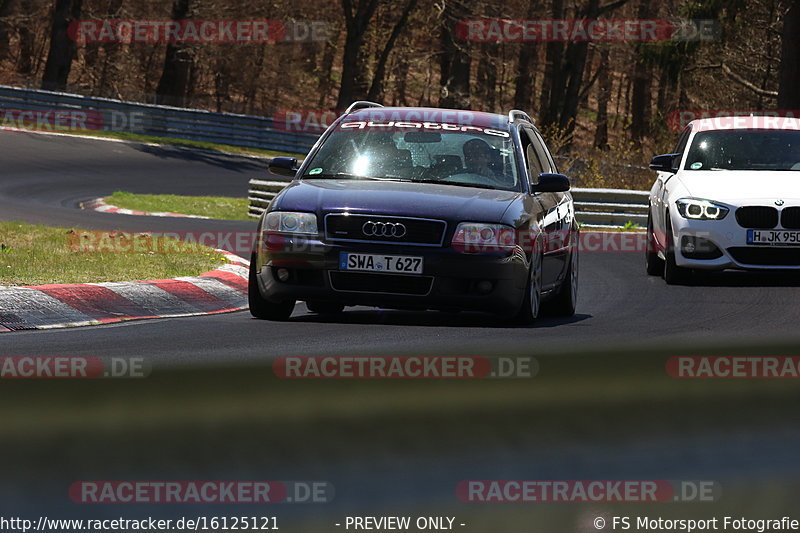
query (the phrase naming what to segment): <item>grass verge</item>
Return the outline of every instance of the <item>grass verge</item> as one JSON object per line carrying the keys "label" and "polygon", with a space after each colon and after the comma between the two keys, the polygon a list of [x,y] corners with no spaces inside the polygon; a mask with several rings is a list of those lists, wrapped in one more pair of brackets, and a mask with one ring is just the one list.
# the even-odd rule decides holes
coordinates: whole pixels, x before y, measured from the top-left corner
{"label": "grass verge", "polygon": [[111,196],[104,198],[105,202],[118,207],[149,212],[168,212],[202,216],[216,219],[237,220],[250,220],[248,216],[248,198],[217,197],[207,196],[191,196],[136,194],[122,191],[115,191]]}
{"label": "grass verge", "polygon": [[135,249],[127,244],[130,240],[130,234],[108,232],[106,241],[109,245],[101,252],[77,252],[76,230],[14,222],[0,222],[0,285],[30,285],[66,283],[82,283],[158,279],[198,275],[213,269],[226,261],[224,256],[210,248],[193,246],[198,253],[179,252],[177,246],[160,248],[165,252],[141,251],[124,251]]}
{"label": "grass verge", "polygon": [[67,131],[59,132],[73,135],[108,138],[136,142],[175,146],[207,150],[223,153],[238,155],[246,155],[268,157],[288,156],[300,159],[304,158],[306,154],[292,153],[263,149],[222,144],[200,141],[147,135],[125,132],[117,132],[97,130]]}

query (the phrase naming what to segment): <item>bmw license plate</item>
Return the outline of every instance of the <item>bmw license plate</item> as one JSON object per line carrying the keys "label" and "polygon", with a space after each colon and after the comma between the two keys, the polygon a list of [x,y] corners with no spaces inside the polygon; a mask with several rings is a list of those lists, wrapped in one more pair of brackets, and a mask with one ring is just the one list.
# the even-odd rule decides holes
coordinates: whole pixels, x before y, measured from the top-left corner
{"label": "bmw license plate", "polygon": [[759,230],[749,229],[747,232],[747,244],[760,245],[785,246],[800,246],[800,231],[778,230]]}
{"label": "bmw license plate", "polygon": [[351,253],[341,252],[340,257],[339,266],[340,270],[348,270],[393,273],[410,274],[422,274],[423,270],[423,258],[411,256],[400,256],[373,254]]}

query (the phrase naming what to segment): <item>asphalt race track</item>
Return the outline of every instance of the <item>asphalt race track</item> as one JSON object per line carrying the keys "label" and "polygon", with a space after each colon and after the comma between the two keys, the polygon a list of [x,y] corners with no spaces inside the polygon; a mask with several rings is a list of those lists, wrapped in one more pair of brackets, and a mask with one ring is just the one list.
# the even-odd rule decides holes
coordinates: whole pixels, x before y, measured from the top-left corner
{"label": "asphalt race track", "polygon": [[[408,312],[351,307],[338,319],[319,318],[299,304],[288,323],[253,320],[248,312],[55,330],[8,332],[0,335],[0,356],[50,356],[143,357],[160,370],[144,380],[5,380],[0,390],[0,436],[7,453],[0,495],[8,509],[33,515],[47,508],[65,517],[131,517],[135,513],[169,516],[192,512],[196,507],[80,506],[66,500],[66,487],[80,479],[275,479],[331,480],[337,491],[334,506],[288,506],[271,511],[305,526],[287,531],[339,531],[330,525],[349,513],[450,512],[480,531],[593,531],[592,517],[650,510],[673,518],[749,511],[758,517],[797,509],[798,386],[794,380],[674,380],[664,373],[664,360],[675,353],[766,355],[761,348],[769,343],[769,355],[795,355],[800,342],[796,319],[800,308],[800,274],[728,273],[700,277],[694,286],[667,287],[661,279],[646,276],[641,253],[586,253],[581,258],[578,315],[568,320],[542,319],[533,327],[509,327],[500,319],[475,313]],[[265,173],[266,161],[182,149],[0,131],[0,219],[95,229],[139,231],[254,231],[256,222],[141,217],[81,211],[76,204],[123,189],[135,192],[245,196],[248,179]],[[324,380],[277,380],[264,364],[281,355],[367,354],[387,355],[417,352],[540,356],[542,372],[535,380]],[[658,479],[711,480],[724,486],[720,504],[627,505],[484,506],[457,502],[453,488],[464,479]],[[200,514],[254,508],[198,508]]]}
{"label": "asphalt race track", "polygon": [[[742,342],[756,344],[766,339],[791,345],[800,343],[796,317],[800,309],[800,275],[728,272],[700,277],[692,287],[667,287],[661,279],[646,277],[639,252],[595,252],[582,254],[578,314],[570,320],[543,319],[533,328],[507,327],[502,320],[474,313],[409,312],[350,307],[339,319],[319,318],[299,303],[288,324],[253,320],[247,312],[195,318],[153,320],[79,329],[6,333],[0,341],[16,355],[84,353],[87,346],[102,347],[102,356],[142,353],[158,364],[239,363],[290,354],[388,353],[451,350],[468,345],[470,353],[502,353],[505,349],[524,348],[531,352],[594,349],[600,347],[646,348],[672,346],[713,346],[722,341],[732,346]],[[91,212],[76,209],[79,202],[123,190],[140,193],[245,196],[248,179],[264,174],[266,161],[173,147],[163,147],[1,131],[0,218],[35,223],[133,231],[254,231],[255,222],[154,218]]]}

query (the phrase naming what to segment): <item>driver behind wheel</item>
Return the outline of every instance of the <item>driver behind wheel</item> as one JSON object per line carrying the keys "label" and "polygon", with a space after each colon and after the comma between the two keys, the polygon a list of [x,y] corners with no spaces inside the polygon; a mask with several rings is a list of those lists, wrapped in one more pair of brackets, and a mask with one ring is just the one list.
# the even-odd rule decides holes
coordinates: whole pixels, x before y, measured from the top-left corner
{"label": "driver behind wheel", "polygon": [[481,139],[474,138],[464,143],[463,148],[465,168],[467,172],[475,174],[489,178],[493,185],[509,187],[508,176],[497,170],[494,163],[494,151],[489,144]]}

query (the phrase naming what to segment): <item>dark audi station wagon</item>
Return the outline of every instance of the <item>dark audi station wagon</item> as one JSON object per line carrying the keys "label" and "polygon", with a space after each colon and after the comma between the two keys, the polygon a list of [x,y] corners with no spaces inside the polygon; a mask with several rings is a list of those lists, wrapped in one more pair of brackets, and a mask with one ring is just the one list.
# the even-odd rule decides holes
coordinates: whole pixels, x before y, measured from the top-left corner
{"label": "dark audi station wagon", "polygon": [[326,130],[300,166],[295,158],[273,158],[269,171],[295,179],[273,200],[258,225],[259,243],[251,257],[249,301],[253,317],[283,321],[290,316],[297,300],[305,301],[310,312],[331,314],[356,305],[401,309],[475,310],[499,314],[521,323],[531,323],[543,312],[567,317],[575,313],[578,273],[578,229],[567,177],[558,173],[553,158],[528,114],[515,110],[506,115],[427,108],[389,108],[368,102],[356,102]]}

